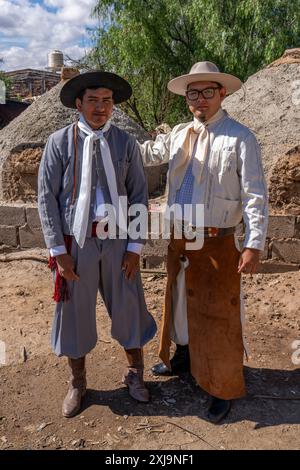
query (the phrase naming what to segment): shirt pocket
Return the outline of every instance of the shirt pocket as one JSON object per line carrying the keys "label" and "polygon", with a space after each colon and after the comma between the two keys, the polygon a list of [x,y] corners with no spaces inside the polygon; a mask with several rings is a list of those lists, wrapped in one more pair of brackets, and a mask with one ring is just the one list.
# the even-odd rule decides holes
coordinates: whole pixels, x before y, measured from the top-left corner
{"label": "shirt pocket", "polygon": [[219,170],[220,151],[218,150],[214,150],[212,149],[210,153],[209,162],[208,164],[210,172],[214,174],[218,174]]}
{"label": "shirt pocket", "polygon": [[237,167],[236,162],[237,158],[236,151],[234,147],[225,147],[227,148],[223,148],[219,153],[218,168],[219,183],[220,181],[220,184],[224,177],[230,175],[234,172],[235,172]]}
{"label": "shirt pocket", "polygon": [[214,199],[212,215],[213,225],[214,226],[222,228],[228,227],[235,226],[241,221],[242,215],[242,206],[240,200],[231,200],[220,198],[215,196]]}

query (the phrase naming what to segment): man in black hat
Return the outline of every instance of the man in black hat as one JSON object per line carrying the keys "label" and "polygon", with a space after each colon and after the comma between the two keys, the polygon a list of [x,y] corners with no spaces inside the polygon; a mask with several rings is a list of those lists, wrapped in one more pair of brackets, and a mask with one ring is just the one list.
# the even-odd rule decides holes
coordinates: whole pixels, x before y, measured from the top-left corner
{"label": "man in black hat", "polygon": [[[139,261],[144,237],[132,239],[126,233],[127,209],[135,204],[142,204],[147,207],[147,185],[139,148],[135,138],[112,124],[110,120],[114,105],[126,100],[132,95],[131,87],[123,78],[108,72],[93,71],[76,76],[63,85],[60,96],[62,103],[69,108],[77,108],[80,114],[79,121],[57,131],[49,137],[41,162],[39,172],[39,212],[46,244],[50,251],[50,266],[55,274],[55,294],[56,305],[52,334],[52,347],[57,356],[67,356],[71,372],[70,386],[62,408],[64,417],[73,417],[80,409],[82,399],[86,392],[85,356],[93,349],[97,341],[95,314],[97,293],[99,289],[112,322],[111,335],[124,347],[128,361],[128,366],[122,381],[127,385],[131,396],[141,402],[149,402],[149,393],[143,381],[143,357],[142,348],[156,333],[156,324],[146,308],[139,269]],[[115,230],[110,231],[112,219],[116,219],[117,225]]]}

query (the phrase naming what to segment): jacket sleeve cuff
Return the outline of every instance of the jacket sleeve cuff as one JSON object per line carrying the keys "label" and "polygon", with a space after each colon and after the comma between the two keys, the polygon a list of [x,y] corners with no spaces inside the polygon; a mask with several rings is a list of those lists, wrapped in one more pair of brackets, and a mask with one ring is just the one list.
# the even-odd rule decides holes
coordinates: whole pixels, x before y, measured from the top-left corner
{"label": "jacket sleeve cuff", "polygon": [[58,245],[60,246],[56,246],[49,249],[51,258],[52,257],[55,257],[63,254],[67,254],[67,251],[65,245]]}
{"label": "jacket sleeve cuff", "polygon": [[135,243],[129,242],[127,246],[127,251],[129,251],[139,255],[140,257],[143,248],[143,244],[139,243]]}

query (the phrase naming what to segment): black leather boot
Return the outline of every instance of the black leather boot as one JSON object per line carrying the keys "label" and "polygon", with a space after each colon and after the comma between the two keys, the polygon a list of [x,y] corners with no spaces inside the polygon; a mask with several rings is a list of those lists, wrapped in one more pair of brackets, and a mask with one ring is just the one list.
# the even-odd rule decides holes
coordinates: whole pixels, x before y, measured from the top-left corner
{"label": "black leather boot", "polygon": [[153,366],[151,370],[154,375],[174,375],[186,372],[190,372],[190,361],[189,350],[188,345],[176,345],[176,350],[173,357],[170,361],[171,366],[171,370],[167,368],[167,367],[164,363],[160,363]]}
{"label": "black leather boot", "polygon": [[215,424],[219,423],[222,419],[226,417],[229,412],[231,408],[231,400],[225,400],[214,397],[212,397],[212,401],[209,408],[208,415],[207,417],[209,421]]}

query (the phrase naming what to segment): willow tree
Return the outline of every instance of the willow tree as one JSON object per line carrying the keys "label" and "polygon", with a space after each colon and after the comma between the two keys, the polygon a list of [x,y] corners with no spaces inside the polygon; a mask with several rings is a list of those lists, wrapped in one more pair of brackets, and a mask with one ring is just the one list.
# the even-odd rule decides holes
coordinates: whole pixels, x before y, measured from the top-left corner
{"label": "willow tree", "polygon": [[183,73],[187,73],[194,62],[205,60],[213,61],[224,71],[235,74],[243,80],[282,54],[286,48],[295,47],[300,44],[300,0],[289,0],[99,0],[92,14],[98,17],[100,26],[95,32],[95,46],[88,58],[90,63],[101,64],[102,68],[116,72],[127,78],[133,86],[133,96],[127,105],[127,110],[147,129],[152,128],[163,121],[167,121],[172,125],[186,118],[187,112],[183,100],[168,93],[166,86],[169,79]]}

